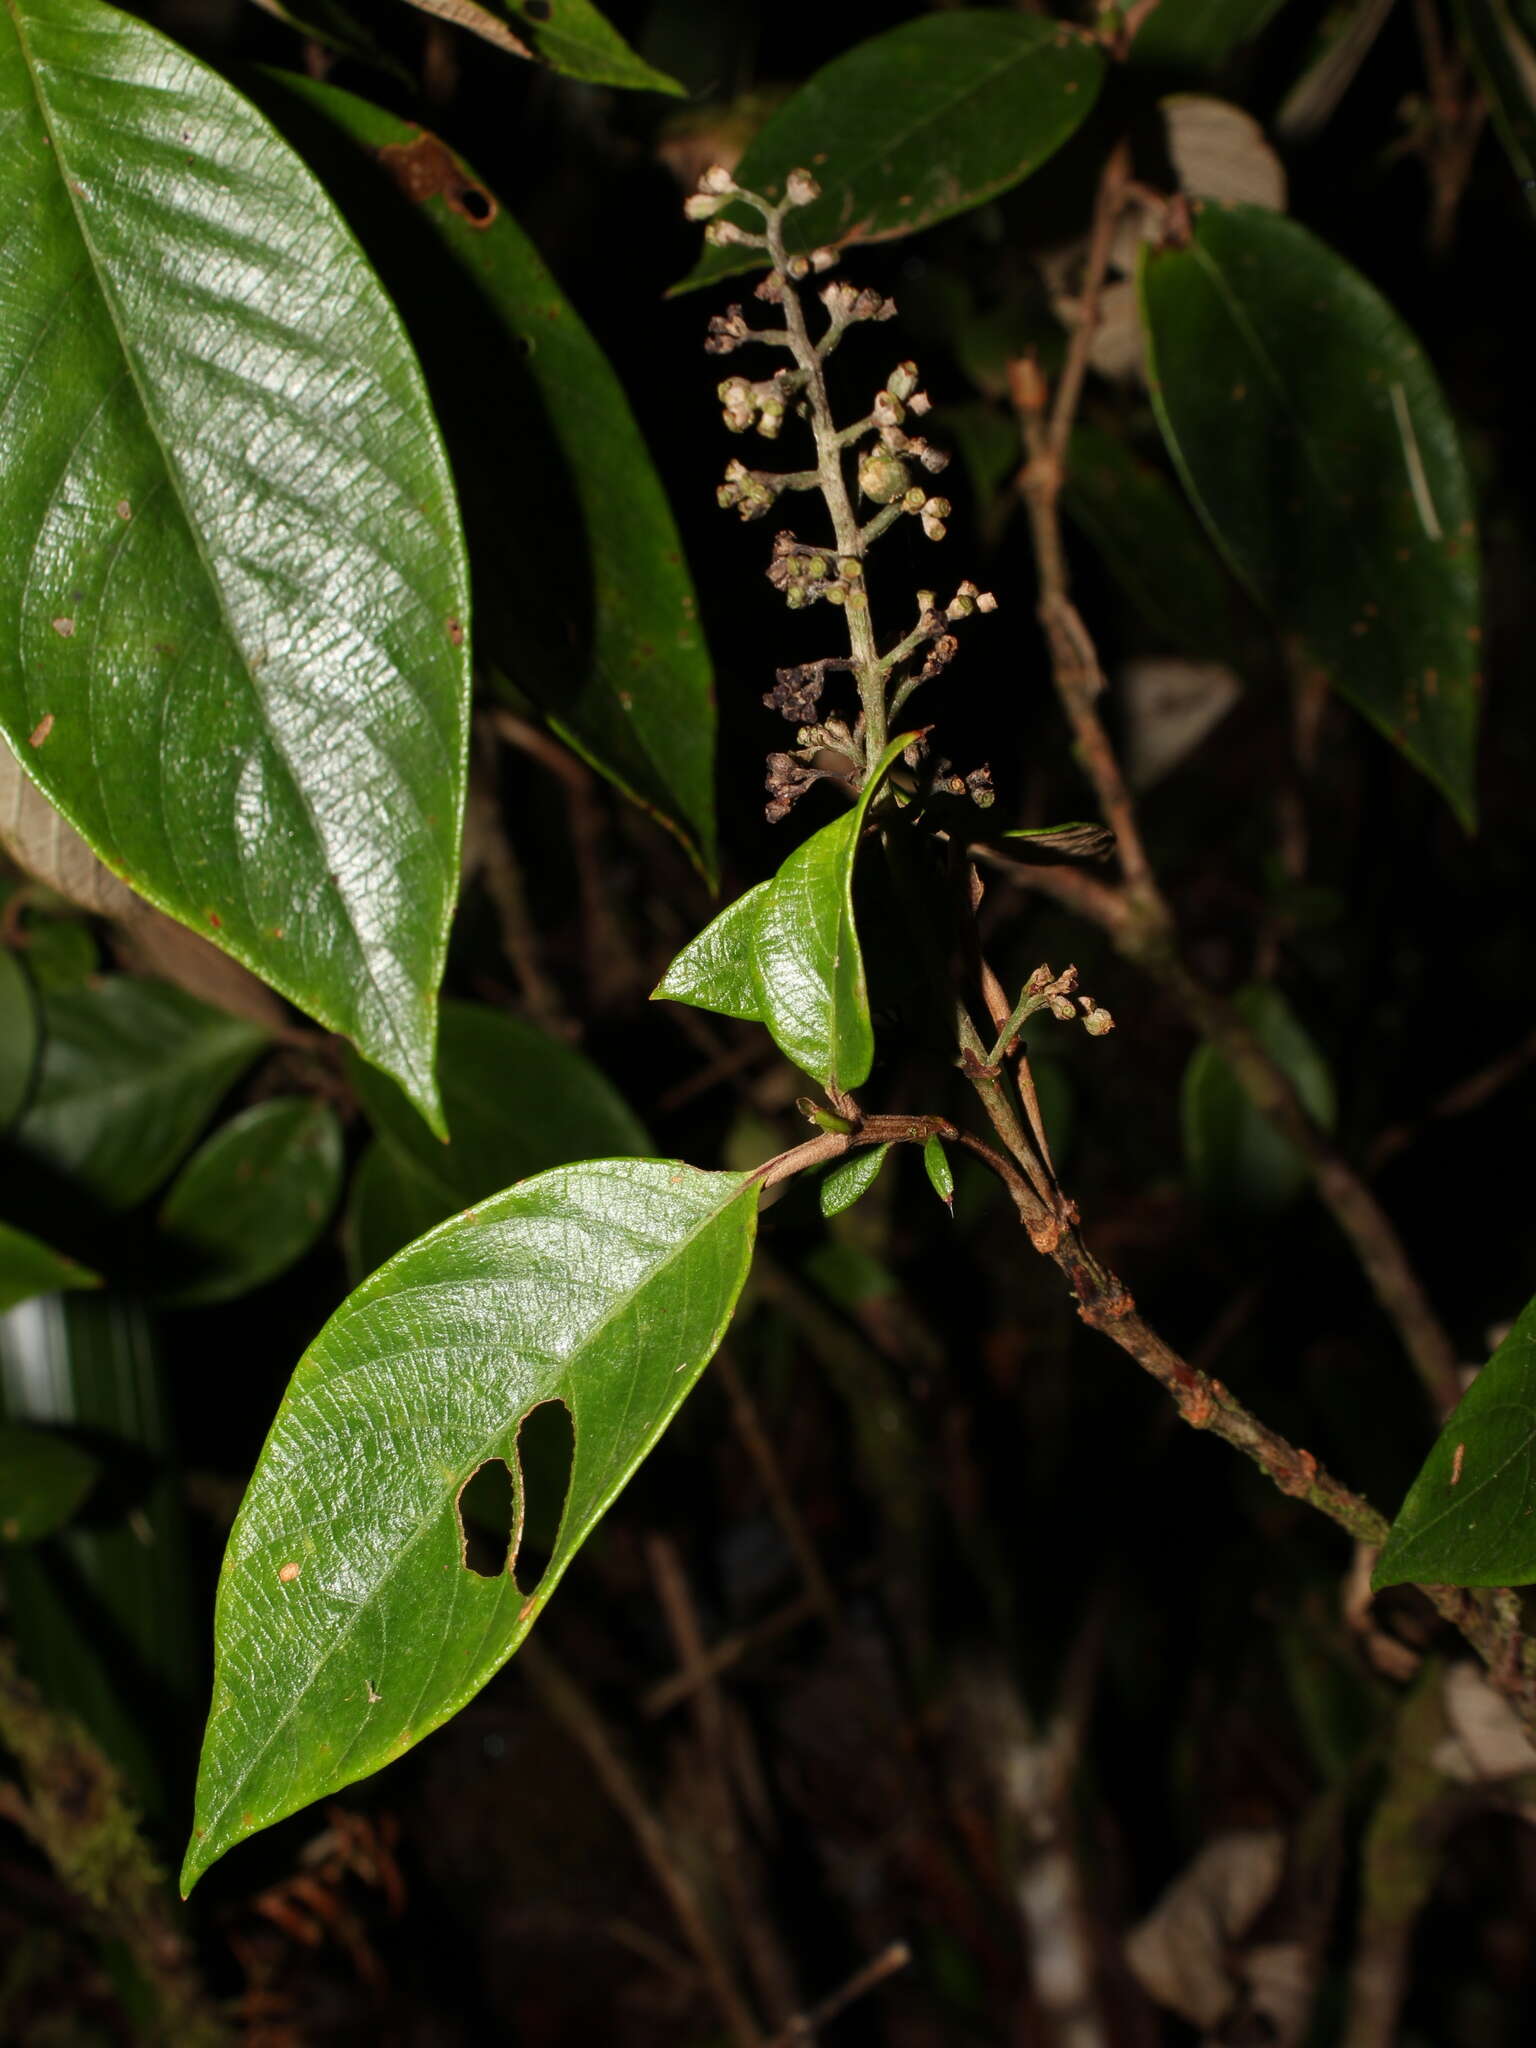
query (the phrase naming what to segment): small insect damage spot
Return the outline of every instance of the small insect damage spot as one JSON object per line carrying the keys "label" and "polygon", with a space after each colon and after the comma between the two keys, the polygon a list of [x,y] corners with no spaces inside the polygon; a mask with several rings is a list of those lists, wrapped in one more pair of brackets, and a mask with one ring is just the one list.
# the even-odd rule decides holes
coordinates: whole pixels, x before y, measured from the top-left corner
{"label": "small insect damage spot", "polygon": [[62,638],[68,638],[73,637],[76,631],[76,622],[73,617],[64,616],[53,619],[51,623],[54,631]]}
{"label": "small insect damage spot", "polygon": [[440,196],[451,210],[477,230],[489,227],[500,209],[492,192],[469,177],[451,150],[438,137],[423,129],[413,142],[382,145],[377,158],[410,202],[419,205]]}
{"label": "small insect damage spot", "polygon": [[481,1578],[509,1577],[526,1600],[536,1594],[552,1557],[569,1489],[576,1445],[570,1411],[562,1400],[549,1400],[529,1410],[518,1427],[513,1464],[499,1457],[484,1461],[462,1484],[455,1499],[463,1567]]}
{"label": "small insect damage spot", "polygon": [[205,913],[208,923],[216,929],[221,929],[223,924],[221,916],[209,908]]}
{"label": "small insect damage spot", "polygon": [[301,1562],[291,1561],[280,1565],[277,1575],[279,1582],[285,1584],[291,1583],[298,1579],[302,1570]]}
{"label": "small insect damage spot", "polygon": [[125,498],[118,500],[114,508],[117,516],[125,522],[131,520],[134,512],[130,501]]}
{"label": "small insect damage spot", "polygon": [[40,748],[50,736],[55,724],[55,715],[51,712],[44,715],[29,735],[29,745],[35,749]]}
{"label": "small insect damage spot", "polygon": [[454,617],[450,617],[446,622],[446,629],[451,643],[456,647],[462,646],[464,642],[464,628],[461,621]]}

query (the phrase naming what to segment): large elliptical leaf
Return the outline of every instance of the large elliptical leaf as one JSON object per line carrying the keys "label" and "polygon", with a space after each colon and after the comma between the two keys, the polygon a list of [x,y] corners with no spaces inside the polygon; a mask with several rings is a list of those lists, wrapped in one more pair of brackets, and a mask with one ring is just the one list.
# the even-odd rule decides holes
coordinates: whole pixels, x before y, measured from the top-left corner
{"label": "large elliptical leaf", "polygon": [[[612,1160],[553,1170],[495,1197],[410,1246],[346,1300],[299,1363],[255,1472],[226,1553],[216,1615],[216,1677],[183,1890],[237,1839],[383,1766],[457,1711],[514,1652],[582,1542],[668,1424],[720,1341],[745,1277],[755,1230],[758,1180],[659,1160]],[[566,1403],[574,1430],[574,1460],[558,1537],[538,1587],[526,1596],[515,1581],[515,1545],[504,1573],[485,1579],[467,1568],[457,1497],[477,1468],[499,1458],[516,1474],[518,1430],[529,1410],[552,1399]]]}
{"label": "large elliptical leaf", "polygon": [[[764,124],[733,171],[740,186],[777,199],[789,170],[810,167],[823,190],[819,201],[786,217],[785,236],[791,251],[904,236],[992,199],[1035,171],[1075,132],[1094,104],[1104,70],[1099,52],[1059,22],[1007,10],[958,9],[929,14],[869,39],[824,66]],[[693,269],[674,290],[689,290],[766,263],[765,255],[747,248],[707,246]],[[758,232],[762,222],[739,205],[723,216]]]}
{"label": "large elliptical leaf", "polygon": [[264,106],[317,172],[408,314],[454,462],[476,573],[477,650],[543,711],[553,728],[591,764],[678,834],[711,883],[715,875],[714,708],[710,659],[681,542],[663,487],[612,366],[532,244],[500,201],[438,138],[342,90],[282,74],[268,74],[258,85]]}
{"label": "large elliptical leaf", "polygon": [[1204,204],[1188,245],[1143,250],[1140,278],[1154,405],[1169,450],[1216,543],[1274,620],[1302,671],[1319,674],[1378,726],[1444,793],[1464,825],[1472,827],[1478,706],[1479,573],[1471,488],[1450,413],[1422,350],[1375,288],[1304,228],[1263,208]]}
{"label": "large elliptical leaf", "polygon": [[886,774],[915,736],[909,733],[892,740],[848,813],[809,837],[772,876],[730,905],[675,958],[653,996],[764,1024],[787,1057],[831,1091],[856,1089],[867,1078],[873,1061],[874,1041],[865,968],[854,919],[853,880],[856,856],[869,805]]}
{"label": "large elliptical leaf", "polygon": [[0,629],[16,653],[0,673],[0,726],[28,772],[109,868],[146,898],[218,944],[394,1075],[433,1118],[436,997],[456,889],[467,720],[467,580],[452,484],[416,363],[398,318],[326,195],[264,119],[216,75],[140,22],[94,0],[5,0],[0,9],[0,192],[9,226],[0,280]]}
{"label": "large elliptical leaf", "polygon": [[1509,1586],[1536,1583],[1536,1517],[1530,1510],[1536,1487],[1536,1302],[1526,1307],[1448,1420],[1405,1499],[1372,1574],[1373,1589],[1409,1582],[1463,1586]]}

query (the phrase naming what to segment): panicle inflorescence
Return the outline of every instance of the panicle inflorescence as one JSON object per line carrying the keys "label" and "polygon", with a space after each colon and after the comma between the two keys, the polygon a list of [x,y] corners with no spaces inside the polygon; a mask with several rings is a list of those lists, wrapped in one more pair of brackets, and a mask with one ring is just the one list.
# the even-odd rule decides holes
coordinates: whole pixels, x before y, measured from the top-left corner
{"label": "panicle inflorescence", "polygon": [[[755,468],[737,457],[728,464],[716,497],[747,521],[763,518],[789,493],[820,492],[833,519],[833,539],[809,543],[787,528],[775,534],[767,574],[792,609],[823,601],[845,611],[853,654],[782,671],[764,701],[801,728],[797,753],[771,756],[769,817],[782,817],[799,794],[828,771],[816,763],[828,751],[850,757],[855,785],[883,746],[888,723],[914,690],[938,675],[958,650],[953,625],[996,602],[967,581],[942,608],[931,592],[919,593],[919,624],[896,647],[882,655],[874,642],[863,561],[874,542],[905,516],[915,518],[928,540],[943,540],[952,506],[924,480],[941,474],[950,457],[914,428],[931,409],[914,362],[898,362],[862,417],[840,429],[832,421],[824,373],[827,360],[851,327],[890,320],[896,305],[878,292],[832,278],[817,292],[824,320],[813,338],[797,288],[800,280],[836,267],[839,252],[830,244],[792,253],[785,244],[785,218],[819,200],[821,190],[808,170],[790,171],[782,200],[772,201],[741,186],[719,165],[705,172],[686,209],[690,218],[707,222],[706,238],[714,247],[758,249],[770,266],[754,297],[782,312],[781,324],[754,326],[739,302],[710,319],[705,348],[723,356],[750,346],[784,351],[791,362],[758,379],[735,371],[716,387],[728,430],[776,442],[789,418],[808,420],[816,444],[816,464],[798,471]],[[852,673],[863,706],[856,723],[816,717],[828,673]],[[991,802],[990,777],[980,771],[949,781],[980,804]]]}

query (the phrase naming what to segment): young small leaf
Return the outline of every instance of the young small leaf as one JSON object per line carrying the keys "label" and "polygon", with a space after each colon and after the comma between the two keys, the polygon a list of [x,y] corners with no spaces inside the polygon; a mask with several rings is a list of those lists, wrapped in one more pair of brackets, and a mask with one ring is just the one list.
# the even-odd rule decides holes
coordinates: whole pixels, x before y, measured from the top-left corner
{"label": "young small leaf", "polygon": [[158,1298],[180,1305],[224,1301],[248,1292],[286,1270],[314,1244],[336,1204],[342,1179],[342,1135],[335,1113],[324,1102],[289,1097],[258,1103],[215,1131],[186,1162],[167,1193],[158,1218],[162,1237],[168,1241],[168,1271]]}
{"label": "young small leaf", "polygon": [[0,1314],[22,1301],[41,1294],[100,1286],[99,1276],[24,1231],[0,1221]]}
{"label": "young small leaf", "polygon": [[[763,125],[733,174],[742,187],[776,198],[795,166],[812,167],[823,196],[787,217],[786,238],[791,251],[907,235],[993,198],[1037,170],[1075,131],[1093,106],[1104,70],[1098,51],[1050,19],[1005,10],[957,9],[919,17],[864,42],[824,66]],[[676,290],[693,289],[767,260],[755,252],[710,246]],[[739,207],[725,213],[748,228],[761,224]]]}
{"label": "young small leaf", "polygon": [[209,1008],[170,986],[119,975],[92,985],[53,994],[44,1002],[45,1034],[42,1060],[31,1104],[11,1135],[15,1146],[66,1175],[110,1208],[129,1208],[155,1189],[185,1155],[218,1102],[268,1042],[257,1026]]}
{"label": "young small leaf", "polygon": [[852,886],[855,860],[868,808],[882,780],[914,736],[905,734],[890,742],[852,809],[809,837],[773,876],[733,903],[678,955],[652,995],[765,1024],[785,1055],[829,1089],[860,1087],[871,1069],[874,1045],[864,964],[854,921]]}
{"label": "young small leaf", "polygon": [[923,1162],[927,1176],[935,1192],[953,1215],[954,1211],[954,1182],[952,1170],[944,1147],[938,1136],[931,1136],[924,1145]]}
{"label": "young small leaf", "polygon": [[[241,1837],[383,1766],[456,1712],[513,1653],[589,1532],[669,1423],[719,1343],[748,1270],[760,1184],[750,1175],[702,1172],[670,1161],[623,1159],[554,1170],[504,1192],[417,1241],[350,1296],[315,1340],[293,1376],[230,1538],[217,1600],[215,1682],[183,1889]],[[576,1443],[559,1535],[536,1590],[526,1598],[516,1582],[515,1542],[505,1571],[490,1580],[467,1568],[457,1500],[468,1479],[491,1459],[518,1471],[518,1433],[525,1415],[550,1399],[566,1404]]]}
{"label": "young small leaf", "polygon": [[407,0],[407,4],[461,27],[510,54],[548,65],[553,70],[587,83],[681,95],[686,89],[675,79],[642,61],[590,0]]}
{"label": "young small leaf", "polygon": [[452,482],[422,378],[397,315],[323,189],[253,107],[214,72],[133,16],[94,0],[32,0],[0,9],[0,191],[9,237],[0,362],[0,628],[10,652],[0,674],[0,728],[27,772],[115,875],[356,1044],[435,1116],[434,1007],[457,885],[468,712],[467,575]]}
{"label": "young small leaf", "polygon": [[1448,407],[1420,347],[1372,285],[1300,225],[1263,208],[1206,204],[1187,247],[1143,248],[1140,287],[1149,343],[1154,404],[1167,445],[1214,540],[1292,644],[1300,665],[1329,681],[1443,791],[1464,826],[1474,823],[1478,698],[1479,572],[1471,487]]}
{"label": "young small leaf", "polygon": [[[1191,1185],[1212,1211],[1253,1215],[1273,1212],[1290,1204],[1305,1190],[1311,1176],[1307,1163],[1257,1109],[1226,1061],[1212,1044],[1198,1046],[1185,1071],[1182,1102],[1185,1165]],[[1270,984],[1254,984],[1239,992],[1234,1006],[1269,1054],[1289,1076],[1307,1108],[1324,1129],[1331,1128],[1336,1113],[1330,1068],[1279,991]]]}
{"label": "young small leaf", "polygon": [[1216,71],[1237,47],[1255,38],[1281,6],[1283,0],[1158,0],[1158,4],[1142,22],[1131,43],[1128,61],[1139,68],[1182,74],[1204,74]]}
{"label": "young small leaf", "polygon": [[0,1543],[31,1543],[51,1534],[71,1519],[94,1484],[99,1470],[98,1460],[69,1440],[54,1433],[13,1424],[0,1424]]}
{"label": "young small leaf", "polygon": [[1448,1420],[1407,1495],[1372,1575],[1374,1589],[1409,1582],[1473,1587],[1522,1585],[1536,1582],[1536,1519],[1530,1508],[1536,1493],[1536,1302],[1531,1301]]}
{"label": "young small leaf", "polygon": [[819,1186],[819,1199],[822,1216],[831,1218],[852,1206],[875,1183],[890,1147],[887,1143],[855,1151],[825,1174]]}

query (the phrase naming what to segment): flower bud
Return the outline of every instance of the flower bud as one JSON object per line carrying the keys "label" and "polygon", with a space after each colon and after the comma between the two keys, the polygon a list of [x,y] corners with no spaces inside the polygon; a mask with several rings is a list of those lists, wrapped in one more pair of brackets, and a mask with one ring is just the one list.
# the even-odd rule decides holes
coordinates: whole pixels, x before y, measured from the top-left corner
{"label": "flower bud", "polygon": [[698,182],[698,193],[703,194],[729,194],[736,189],[734,180],[730,171],[720,164],[715,164],[704,170]]}
{"label": "flower bud", "polygon": [[904,400],[910,398],[917,388],[918,372],[916,364],[909,361],[897,366],[888,380],[888,389],[896,398]]}
{"label": "flower bud", "polygon": [[802,167],[790,171],[786,184],[786,199],[791,206],[802,207],[812,203],[821,196],[821,188],[810,172]]}
{"label": "flower bud", "polygon": [[909,494],[910,476],[905,464],[882,447],[877,446],[864,454],[858,466],[858,480],[861,491],[876,503],[889,504]]}

